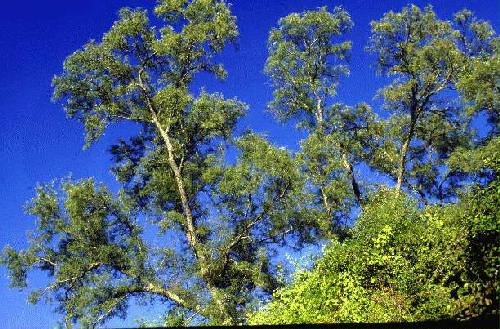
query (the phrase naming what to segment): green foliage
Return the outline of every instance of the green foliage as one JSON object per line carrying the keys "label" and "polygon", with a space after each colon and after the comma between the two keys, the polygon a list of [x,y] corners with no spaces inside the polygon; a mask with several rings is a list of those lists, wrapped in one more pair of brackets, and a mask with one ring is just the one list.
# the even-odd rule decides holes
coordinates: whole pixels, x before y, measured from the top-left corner
{"label": "green foliage", "polygon": [[489,23],[478,19],[468,10],[463,10],[455,15],[455,22],[458,28],[456,34],[459,46],[463,53],[467,54],[467,59],[456,85],[463,100],[465,116],[473,120],[483,113],[490,125],[482,126],[486,133],[482,136],[478,136],[467,144],[459,147],[452,153],[447,161],[449,171],[448,176],[456,180],[456,176],[464,175],[472,178],[476,181],[491,181],[498,178],[499,161],[498,156],[499,94],[500,88],[499,81],[498,48],[498,37]]}
{"label": "green foliage", "polygon": [[308,11],[301,14],[293,13],[281,19],[278,23],[279,27],[271,31],[268,42],[270,52],[265,69],[272,79],[275,88],[274,99],[270,104],[270,108],[283,120],[293,116],[305,116],[305,122],[300,123],[305,126],[312,123],[312,116],[316,115],[316,120],[322,120],[317,116],[316,109],[317,99],[325,100],[326,97],[333,96],[340,76],[348,74],[348,67],[342,63],[346,58],[348,52],[351,48],[351,43],[347,41],[335,43],[333,38],[338,38],[351,29],[352,23],[350,16],[345,10],[339,7],[335,8],[333,12],[329,12],[325,6],[315,11]]}
{"label": "green foliage", "polygon": [[477,111],[484,110],[488,110],[488,115],[492,116],[492,120],[496,120],[498,123],[498,93],[499,89],[498,80],[498,50],[495,50],[496,54],[491,57],[483,57],[472,59],[468,65],[470,65],[470,71],[463,75],[458,85],[465,99],[471,102],[468,110],[468,114],[472,114]]}
{"label": "green foliage", "polygon": [[494,171],[498,176],[499,165],[499,154],[498,149],[499,141],[497,136],[496,138],[492,138],[484,145],[471,149],[459,148],[449,158],[447,163],[451,171],[459,171],[467,173],[482,173],[490,171]]}
{"label": "green foliage", "polygon": [[[110,30],[98,41],[92,40],[65,59],[63,72],[53,79],[54,99],[62,102],[68,116],[84,123],[86,148],[101,137],[109,125],[124,121],[136,124],[128,140],[121,139],[111,146],[112,172],[122,187],[116,195],[91,179],[39,186],[26,211],[37,218],[37,226],[25,251],[6,247],[0,261],[9,269],[12,287],[26,288],[29,270],[44,270],[52,280],[44,287],[31,292],[29,302],[55,302],[68,327],[92,328],[115,316],[125,316],[130,299],[157,300],[168,303],[162,321],[168,325],[313,322],[410,321],[457,317],[465,318],[498,312],[498,39],[490,25],[466,10],[457,13],[453,23],[439,19],[430,6],[421,9],[413,4],[373,22],[369,49],[376,54],[378,70],[394,80],[380,92],[390,116],[383,120],[366,102],[352,106],[332,102],[340,79],[349,73],[348,60],[351,43],[345,37],[354,24],[344,8],[320,9],[286,15],[271,32],[268,41],[269,55],[265,69],[275,89],[269,107],[280,120],[294,120],[308,132],[296,153],[274,145],[251,131],[235,136],[237,122],[248,107],[237,99],[193,89],[192,82],[201,71],[222,79],[227,73],[215,56],[238,37],[235,18],[224,0],[160,0],[153,11],[161,27],[151,27],[147,10],[124,8]],[[308,243],[324,242],[326,238],[332,240],[314,270],[299,272],[289,287],[283,287],[283,269],[271,261],[278,247],[287,245],[299,249]],[[368,173],[382,172],[396,183],[396,190],[366,181],[359,171],[363,166]],[[471,124],[486,113],[485,135],[477,135]],[[275,296],[271,303],[248,317],[244,316],[268,296]],[[158,233],[156,246],[141,233],[148,228]],[[236,155],[233,162],[226,161],[228,155]]]}
{"label": "green foliage", "polygon": [[498,312],[498,184],[493,184],[484,189],[476,189],[464,195],[458,203],[440,207],[418,208],[414,200],[390,190],[381,191],[371,197],[354,229],[352,237],[341,243],[332,242],[312,271],[298,273],[290,286],[278,291],[271,302],[260,310],[250,315],[249,321],[253,324],[311,323],[332,322],[365,322],[416,321],[455,317],[470,317]]}
{"label": "green foliage", "polygon": [[[238,120],[245,112],[247,106],[236,99],[225,99],[220,93],[192,92],[191,83],[197,73],[206,71],[222,79],[226,74],[222,65],[214,61],[215,55],[238,36],[235,19],[225,1],[195,0],[191,1],[159,1],[153,12],[164,23],[158,30],[150,25],[148,12],[141,9],[121,9],[118,19],[100,41],[91,41],[66,59],[63,73],[54,78],[54,99],[62,101],[68,116],[84,122],[87,148],[99,138],[109,125],[122,121],[137,123],[138,131],[128,140],[120,140],[110,148],[114,163],[112,171],[123,187],[116,198],[106,191],[87,182],[64,185],[65,196],[58,197],[56,190],[38,189],[33,213],[42,223],[36,231],[40,236],[32,241],[27,251],[6,250],[4,257],[16,286],[24,286],[28,269],[48,270],[53,279],[42,295],[54,297],[69,326],[74,322],[84,327],[96,325],[113,316],[125,314],[127,303],[132,297],[157,298],[170,303],[167,318],[179,323],[235,324],[254,300],[258,291],[269,294],[278,286],[269,259],[271,246],[287,242],[284,237],[294,235],[301,242],[312,239],[318,223],[300,207],[303,183],[292,155],[251,133],[235,140],[233,131]],[[149,246],[139,231],[150,223],[162,237],[177,236],[178,242]],[[223,162],[226,147],[234,147],[242,154],[235,165]],[[133,231],[114,232],[115,221],[134,218]],[[110,241],[111,235],[131,239],[123,242]],[[37,300],[40,293],[35,291],[32,300]]]}
{"label": "green foliage", "polygon": [[[30,297],[30,302],[36,302],[42,297],[49,299],[53,297],[68,310],[66,319],[79,318],[83,324],[90,324],[107,312],[114,315],[120,312],[123,300],[122,296],[124,288],[133,285],[136,276],[144,275],[145,269],[140,266],[140,261],[146,258],[146,248],[140,237],[141,230],[131,218],[131,214],[124,211],[120,200],[114,198],[104,186],[98,185],[91,180],[77,182],[65,181],[62,185],[64,196],[59,195],[52,186],[40,186],[36,197],[28,204],[27,209],[29,213],[38,217],[38,224],[34,234],[30,239],[30,248],[18,253],[8,246],[4,251],[4,259],[11,271],[11,282],[14,287],[26,287],[26,270],[30,267],[38,267],[53,277],[52,283],[43,290],[33,292]],[[81,305],[87,305],[87,312],[82,312]],[[102,271],[93,271],[101,266]]]}
{"label": "green foliage", "polygon": [[454,147],[464,143],[466,122],[460,119],[460,110],[452,104],[444,105],[441,99],[441,95],[452,88],[456,77],[462,70],[465,57],[457,46],[453,28],[449,22],[438,19],[431,6],[421,9],[414,5],[403,8],[401,12],[388,12],[381,20],[372,22],[372,34],[368,49],[376,54],[378,71],[394,78],[393,82],[381,91],[386,108],[393,114],[386,124],[386,131],[391,132],[384,137],[384,141],[372,162],[375,167],[395,178],[399,189],[404,185],[417,192],[425,198],[436,194],[440,178],[438,173],[443,161]]}
{"label": "green foliage", "polygon": [[347,62],[351,44],[344,36],[353,26],[349,13],[338,6],[330,12],[325,6],[314,11],[307,11],[303,13],[293,13],[279,20],[278,27],[271,31],[268,40],[269,56],[266,63],[265,71],[271,79],[274,88],[273,99],[268,105],[280,120],[297,119],[299,128],[307,128],[310,134],[301,144],[301,150],[298,154],[299,165],[306,184],[305,205],[313,216],[317,218],[320,235],[331,237],[335,235],[346,235],[343,220],[353,207],[358,206],[362,201],[362,190],[353,168],[371,149],[374,144],[373,133],[377,129],[376,116],[367,104],[360,104],[354,108],[331,102],[341,77],[349,73]]}

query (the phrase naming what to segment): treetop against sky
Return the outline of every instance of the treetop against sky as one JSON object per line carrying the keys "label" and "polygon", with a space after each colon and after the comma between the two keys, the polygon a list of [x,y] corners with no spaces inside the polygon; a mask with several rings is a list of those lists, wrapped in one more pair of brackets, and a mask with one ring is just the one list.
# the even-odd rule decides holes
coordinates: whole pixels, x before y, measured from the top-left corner
{"label": "treetop against sky", "polygon": [[[237,323],[262,296],[270,296],[280,285],[278,265],[287,250],[331,239],[341,241],[352,234],[349,229],[379,183],[392,186],[426,204],[455,200],[461,187],[470,183],[487,184],[498,173],[484,161],[497,141],[498,107],[492,70],[498,70],[498,4],[491,2],[460,1],[416,2],[416,6],[393,2],[243,1],[226,2],[197,0],[132,3],[117,1],[57,2],[7,5],[3,13],[0,94],[2,100],[1,135],[0,244],[14,246],[4,252],[14,286],[25,286],[25,269],[34,266],[56,276],[49,280],[38,272],[28,276],[29,287],[40,287],[29,299],[53,298],[64,311],[66,324],[78,319],[88,326],[126,313],[129,298],[153,297],[173,307],[174,321],[189,319],[195,323]],[[0,268],[2,300],[0,317],[19,329],[36,319],[52,325],[57,321],[47,305],[25,306],[27,294],[8,289],[7,270]],[[24,232],[35,229],[33,220],[22,213],[22,204],[31,199],[25,210],[39,220],[28,247]],[[143,315],[143,307],[131,306],[126,323]],[[72,174],[69,178],[38,186],[34,199],[33,186]],[[148,311],[161,315],[161,302]],[[141,5],[144,9],[119,9]]]}

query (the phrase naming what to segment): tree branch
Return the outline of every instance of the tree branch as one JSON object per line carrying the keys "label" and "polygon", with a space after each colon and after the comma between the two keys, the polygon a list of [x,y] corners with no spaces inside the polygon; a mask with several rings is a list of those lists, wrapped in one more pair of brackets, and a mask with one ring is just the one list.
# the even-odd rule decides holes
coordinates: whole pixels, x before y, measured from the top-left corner
{"label": "tree branch", "polygon": [[157,116],[157,111],[154,106],[150,96],[149,91],[145,86],[142,79],[142,67],[138,72],[138,84],[142,91],[149,111],[152,117],[152,121],[159,132],[162,139],[165,144],[167,149],[169,166],[173,172],[185,219],[186,236],[189,243],[193,250],[196,257],[199,261],[201,275],[205,280],[206,284],[222,315],[226,318],[223,322],[227,322],[228,316],[223,300],[219,296],[219,291],[212,283],[212,279],[209,266],[209,262],[202,247],[198,241],[192,213],[179,166],[176,161],[174,155],[174,148],[172,144],[171,139],[168,133],[169,127],[163,128]]}

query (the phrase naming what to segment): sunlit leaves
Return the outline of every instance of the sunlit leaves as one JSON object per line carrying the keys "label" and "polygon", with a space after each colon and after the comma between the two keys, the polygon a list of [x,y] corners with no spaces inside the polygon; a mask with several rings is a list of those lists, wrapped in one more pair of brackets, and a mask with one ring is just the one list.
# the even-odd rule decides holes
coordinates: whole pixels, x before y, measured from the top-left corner
{"label": "sunlit leaves", "polygon": [[[493,184],[488,187],[462,196],[461,202],[443,207],[429,207],[419,210],[414,201],[390,191],[382,191],[372,197],[355,226],[353,236],[342,243],[332,242],[312,271],[299,273],[290,285],[274,294],[274,299],[269,304],[250,316],[250,324],[261,324],[344,322],[370,322],[415,321],[456,317],[469,317],[496,312],[498,285],[498,210],[498,198],[497,185]],[[485,252],[484,257],[477,257],[480,252]],[[478,241],[479,236],[483,237],[483,241]]]}
{"label": "sunlit leaves", "polygon": [[351,43],[342,39],[344,34],[352,28],[352,22],[350,16],[344,9],[337,7],[331,12],[324,7],[314,11],[309,11],[302,13],[294,13],[281,19],[278,23],[278,27],[270,32],[268,43],[270,54],[267,60],[265,71],[271,78],[275,88],[273,101],[268,105],[279,117],[286,120],[292,117],[305,118],[304,126],[308,125],[309,115],[315,115],[317,98],[324,99],[334,95],[338,83],[341,76],[348,74],[348,69],[345,63],[346,57],[351,47]]}

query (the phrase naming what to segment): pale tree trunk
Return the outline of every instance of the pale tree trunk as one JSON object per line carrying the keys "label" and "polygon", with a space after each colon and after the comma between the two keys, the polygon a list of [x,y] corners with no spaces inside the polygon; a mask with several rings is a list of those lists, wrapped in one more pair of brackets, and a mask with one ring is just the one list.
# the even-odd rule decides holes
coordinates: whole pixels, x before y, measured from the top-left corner
{"label": "pale tree trunk", "polygon": [[323,112],[321,98],[317,96],[316,113],[316,117],[318,131],[319,130],[322,134],[323,130]]}
{"label": "pale tree trunk", "polygon": [[398,166],[397,174],[397,178],[396,191],[399,193],[401,189],[405,173],[406,159],[407,154],[410,142],[410,138],[407,138],[403,144],[401,149],[400,156],[400,160]]}
{"label": "pale tree trunk", "polygon": [[205,280],[208,289],[223,318],[223,324],[232,324],[232,320],[227,311],[224,300],[223,295],[216,286],[212,283],[212,279],[210,276],[209,261],[202,246],[198,241],[195,226],[191,209],[189,204],[189,200],[185,189],[180,167],[177,163],[174,155],[175,151],[168,133],[168,129],[162,127],[153,104],[139,74],[139,85],[143,90],[145,95],[147,106],[152,118],[152,122],[158,130],[163,141],[167,149],[169,166],[173,173],[185,219],[186,236],[189,244],[192,248],[199,263],[201,276]]}
{"label": "pale tree trunk", "polygon": [[186,221],[186,235],[189,243],[192,247],[199,261],[201,276],[205,279],[208,288],[223,317],[224,317],[223,324],[231,324],[231,320],[227,313],[226,307],[223,300],[223,296],[217,287],[212,284],[212,278],[210,277],[209,262],[202,247],[198,241],[197,237],[191,209],[189,205],[189,201],[185,189],[180,169],[175,160],[174,155],[174,149],[167,131],[163,129],[155,116],[153,120],[167,148],[169,166],[173,172],[181,203]]}
{"label": "pale tree trunk", "polygon": [[414,133],[418,117],[418,109],[415,100],[411,107],[410,112],[410,125],[408,133],[402,145],[400,152],[400,159],[396,175],[397,180],[396,189],[397,193],[400,193],[404,179],[406,171],[406,161],[410,145],[413,138]]}

